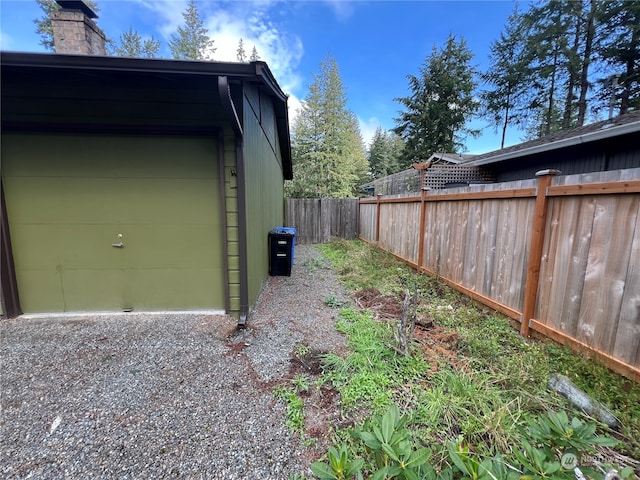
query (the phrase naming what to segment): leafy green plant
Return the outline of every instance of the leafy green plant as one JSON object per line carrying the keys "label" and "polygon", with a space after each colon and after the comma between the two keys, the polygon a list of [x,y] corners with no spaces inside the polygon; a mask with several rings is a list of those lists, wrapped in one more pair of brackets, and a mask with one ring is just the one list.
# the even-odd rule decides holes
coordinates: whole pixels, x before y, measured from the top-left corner
{"label": "leafy green plant", "polygon": [[561,463],[550,453],[549,449],[542,449],[534,447],[527,441],[523,439],[522,446],[524,451],[515,450],[514,454],[523,467],[525,477],[531,476],[540,478],[555,477],[556,472],[559,472],[562,467]]}
{"label": "leafy green plant", "polygon": [[361,459],[350,460],[347,446],[343,444],[337,448],[333,447],[329,447],[328,452],[328,463],[322,462],[313,462],[310,467],[313,473],[321,480],[348,480],[354,478],[363,479],[361,471],[365,461]]}
{"label": "leafy green plant", "polygon": [[326,305],[332,308],[339,308],[343,307],[346,303],[345,301],[338,298],[337,298],[335,294],[330,294],[325,298],[324,303]]}
{"label": "leafy green plant", "polygon": [[619,442],[609,437],[596,435],[596,426],[595,422],[583,422],[575,416],[570,421],[565,411],[556,412],[550,411],[540,415],[534,420],[528,421],[528,434],[532,441],[540,445],[547,445],[553,448],[565,450],[570,449],[577,451],[592,452],[595,445],[606,446],[614,446]]}
{"label": "leafy green plant", "polygon": [[314,259],[309,259],[305,261],[303,265],[307,266],[311,272],[315,272],[319,269],[325,268],[325,263],[323,259],[317,258],[312,258]]}
{"label": "leafy green plant", "polygon": [[460,439],[457,443],[449,442],[448,447],[448,454],[450,460],[461,474],[460,480],[504,480],[517,478],[517,472],[507,469],[502,455],[498,454],[493,458],[489,458],[479,459],[470,454],[469,445]]}
{"label": "leafy green plant", "polygon": [[287,426],[294,432],[303,432],[305,419],[304,416],[304,401],[297,395],[296,390],[291,387],[279,385],[275,387],[273,393],[275,397],[283,400],[286,404],[287,419],[286,422]]}
{"label": "leafy green plant", "polygon": [[323,359],[324,372],[323,380],[335,387],[340,393],[343,407],[347,410],[353,408],[370,408],[379,413],[387,409],[392,401],[394,392],[410,382],[419,382],[429,368],[427,362],[420,356],[402,357],[387,346],[393,337],[393,329],[391,325],[374,321],[369,312],[348,308],[340,310],[340,317],[335,327],[347,335],[351,354],[343,358],[336,355],[326,355]]}
{"label": "leafy green plant", "polygon": [[361,439],[373,454],[376,471],[371,475],[371,480],[379,480],[391,478],[414,480],[421,478],[422,468],[428,461],[431,455],[431,450],[424,448],[415,448],[410,431],[405,427],[409,416],[401,415],[397,406],[393,405],[382,417],[376,416],[371,420],[371,431],[354,432],[354,435]]}
{"label": "leafy green plant", "polygon": [[311,353],[311,349],[309,346],[302,344],[297,344],[295,348],[294,352],[296,356],[301,357],[303,357]]}
{"label": "leafy green plant", "polygon": [[311,384],[308,376],[298,374],[291,379],[291,383],[295,388],[299,392],[306,391],[310,388]]}

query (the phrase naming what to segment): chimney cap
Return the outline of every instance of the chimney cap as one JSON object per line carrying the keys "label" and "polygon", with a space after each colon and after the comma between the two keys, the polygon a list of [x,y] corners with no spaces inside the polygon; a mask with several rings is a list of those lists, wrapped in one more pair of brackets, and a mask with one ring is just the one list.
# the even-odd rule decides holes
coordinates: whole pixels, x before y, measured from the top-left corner
{"label": "chimney cap", "polygon": [[56,2],[61,8],[69,10],[77,10],[85,14],[89,18],[98,18],[97,14],[86,4],[81,0],[56,0]]}

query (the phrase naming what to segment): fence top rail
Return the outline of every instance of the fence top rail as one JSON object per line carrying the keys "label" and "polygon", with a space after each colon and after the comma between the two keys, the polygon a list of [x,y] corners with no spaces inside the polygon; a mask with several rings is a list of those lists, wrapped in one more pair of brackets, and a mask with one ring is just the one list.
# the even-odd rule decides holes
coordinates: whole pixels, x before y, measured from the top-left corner
{"label": "fence top rail", "polygon": [[640,180],[619,180],[621,181],[601,182],[584,184],[562,185],[553,185],[548,188],[547,196],[567,196],[588,195],[607,194],[630,193],[640,193]]}
{"label": "fence top rail", "polygon": [[559,175],[555,177],[552,182],[552,186],[563,185],[579,185],[604,182],[615,182],[625,180],[636,180],[640,179],[640,168],[632,168],[628,169],[624,169],[577,174],[565,175]]}
{"label": "fence top rail", "polygon": [[[519,181],[461,187],[444,190],[423,190],[422,194],[381,195],[359,199],[362,204],[427,202],[436,201],[456,201],[490,199],[535,197],[537,193],[537,178]],[[570,196],[633,193],[640,193],[640,168],[555,177],[546,192],[546,196]]]}

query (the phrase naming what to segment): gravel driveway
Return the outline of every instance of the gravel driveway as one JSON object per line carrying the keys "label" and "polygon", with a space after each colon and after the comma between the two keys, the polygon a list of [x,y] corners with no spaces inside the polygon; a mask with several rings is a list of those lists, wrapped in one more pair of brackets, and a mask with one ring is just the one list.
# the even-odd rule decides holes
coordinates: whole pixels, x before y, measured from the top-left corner
{"label": "gravel driveway", "polygon": [[298,344],[325,351],[343,349],[345,340],[333,327],[336,311],[322,303],[329,295],[347,299],[339,283],[314,246],[297,246],[292,277],[269,277],[246,329],[237,331],[235,319],[224,316],[196,314],[115,314],[111,316],[94,316],[43,318],[21,318],[1,321],[0,472],[3,478],[133,478],[287,479],[294,473],[308,472],[311,456],[300,438],[290,433],[285,425],[285,405],[272,396],[272,387],[291,376],[291,358]]}

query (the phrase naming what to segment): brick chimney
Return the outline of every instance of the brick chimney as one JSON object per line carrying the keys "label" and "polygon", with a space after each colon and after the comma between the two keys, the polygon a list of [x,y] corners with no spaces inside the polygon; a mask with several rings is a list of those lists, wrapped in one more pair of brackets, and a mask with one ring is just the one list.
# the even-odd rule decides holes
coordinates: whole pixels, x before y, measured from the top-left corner
{"label": "brick chimney", "polygon": [[104,33],[92,19],[97,17],[96,13],[81,0],[55,0],[61,9],[51,13],[51,20],[55,52],[65,54],[106,55],[106,37]]}

